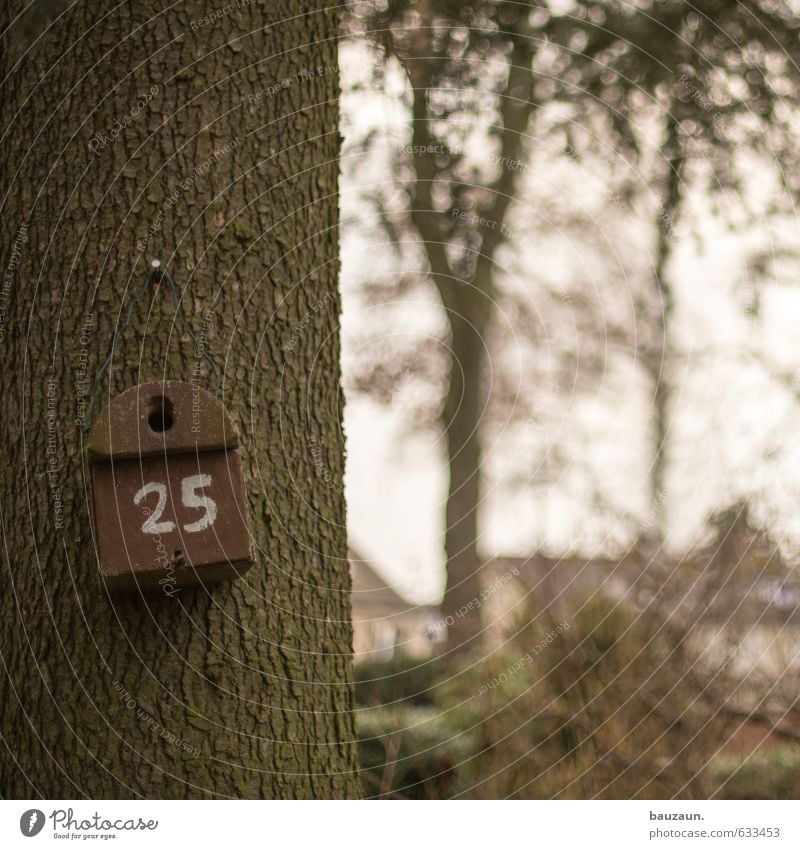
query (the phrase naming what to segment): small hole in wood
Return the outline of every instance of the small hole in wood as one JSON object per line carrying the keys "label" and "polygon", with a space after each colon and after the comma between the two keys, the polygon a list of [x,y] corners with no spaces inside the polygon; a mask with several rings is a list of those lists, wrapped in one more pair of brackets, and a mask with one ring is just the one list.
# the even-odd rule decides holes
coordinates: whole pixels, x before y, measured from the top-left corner
{"label": "small hole in wood", "polygon": [[170,430],[174,424],[172,402],[167,398],[163,396],[157,396],[149,401],[147,418],[148,424],[151,430],[158,433],[162,433]]}

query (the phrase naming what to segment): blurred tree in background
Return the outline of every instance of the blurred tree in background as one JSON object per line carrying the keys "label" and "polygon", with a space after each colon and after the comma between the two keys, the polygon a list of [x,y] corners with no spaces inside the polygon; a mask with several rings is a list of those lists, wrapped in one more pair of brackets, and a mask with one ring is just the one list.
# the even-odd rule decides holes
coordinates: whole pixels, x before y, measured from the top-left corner
{"label": "blurred tree in background", "polygon": [[[506,219],[527,152],[525,141],[537,101],[531,66],[538,46],[536,21],[531,21],[526,7],[510,2],[401,2],[352,5],[351,33],[370,36],[382,46],[384,61],[397,60],[407,76],[410,140],[396,160],[401,168],[411,167],[413,173],[404,180],[409,200],[402,215],[383,219],[393,236],[402,241],[417,236],[424,247],[430,278],[438,291],[449,329],[449,360],[443,400],[438,416],[445,435],[450,478],[446,510],[444,545],[447,563],[447,584],[443,605],[444,614],[453,614],[480,594],[480,565],[477,549],[477,513],[480,500],[481,422],[488,404],[483,369],[486,359],[486,335],[497,295],[495,285],[495,254],[511,232]],[[448,637],[453,650],[467,650],[481,630],[478,615],[461,616]],[[394,381],[403,368],[403,359],[394,357]],[[375,374],[360,377],[361,384],[375,384]],[[472,149],[483,145],[487,156],[475,156]],[[398,287],[414,282],[400,280]],[[389,368],[385,360],[377,368]]]}
{"label": "blurred tree in background", "polygon": [[[522,441],[512,447],[509,474],[525,482],[569,484],[566,473],[583,462],[591,513],[608,513],[599,545],[615,542],[609,526],[625,525],[626,540],[649,555],[625,605],[598,598],[578,607],[571,625],[539,653],[534,649],[560,625],[534,599],[504,646],[488,646],[484,657],[364,665],[357,671],[362,763],[369,795],[396,797],[798,798],[795,776],[800,723],[791,683],[793,659],[771,678],[742,661],[742,645],[762,656],[778,639],[768,629],[754,637],[765,611],[750,598],[755,589],[797,606],[791,568],[776,569],[780,546],[735,545],[737,523],[757,520],[739,499],[769,486],[749,476],[746,493],[724,486],[701,518],[710,547],[667,553],[670,506],[680,506],[675,428],[679,391],[711,345],[703,337],[687,345],[679,248],[704,237],[709,219],[738,232],[793,211],[800,182],[796,144],[800,83],[799,10],[770,0],[630,3],[602,0],[526,4],[388,1],[352,3],[347,36],[371,42],[375,90],[392,91],[399,112],[392,134],[353,134],[353,173],[382,144],[387,171],[358,183],[398,268],[395,274],[367,273],[360,293],[376,303],[415,298],[432,283],[446,321],[424,339],[392,330],[391,322],[361,331],[381,336],[353,366],[352,386],[388,402],[404,382],[426,383],[409,406],[414,423],[435,424],[445,436],[449,481],[445,527],[447,582],[443,613],[450,616],[480,596],[479,512],[485,492],[487,446],[516,419],[539,431],[550,385],[593,400],[620,359],[631,384],[646,401],[635,411],[646,450],[623,445],[645,494],[638,512],[614,502],[586,452],[565,448],[569,409],[547,454],[557,468],[551,471]],[[751,290],[743,312],[758,315],[761,287],[774,282],[773,269],[785,255],[798,259],[797,241],[785,249],[763,235],[736,248]],[[736,362],[751,361],[796,404],[800,397],[797,362],[783,369],[759,343],[736,339]],[[474,648],[481,625],[479,604],[450,631],[450,649]],[[716,437],[711,416],[730,417],[702,396],[691,413]],[[768,448],[738,432],[738,444],[758,460]],[[719,282],[699,269],[695,276],[698,296]],[[768,408],[749,398],[755,418],[769,418]],[[776,633],[796,634],[796,622],[775,624]]]}
{"label": "blurred tree in background", "polygon": [[[676,300],[672,265],[680,225],[691,193],[699,194],[724,218],[746,208],[747,183],[754,159],[779,174],[787,190],[781,202],[788,208],[797,186],[794,135],[800,59],[796,18],[767,0],[746,6],[725,0],[694,4],[678,0],[634,6],[614,0],[577,0],[568,4],[424,1],[351,4],[346,31],[352,39],[369,39],[375,46],[375,87],[383,86],[392,68],[402,70],[407,139],[388,157],[395,171],[363,191],[398,258],[414,242],[423,249],[427,270],[368,281],[361,294],[383,301],[405,297],[432,281],[447,322],[441,339],[411,339],[400,334],[355,362],[350,385],[383,400],[391,399],[402,382],[422,378],[430,390],[427,406],[415,420],[436,422],[445,436],[449,481],[444,528],[447,581],[443,611],[452,614],[480,596],[479,510],[482,502],[486,435],[519,417],[533,420],[546,388],[573,379],[573,389],[595,391],[608,367],[610,345],[620,351],[645,382],[650,408],[641,422],[650,444],[639,471],[649,504],[634,518],[598,487],[596,508],[662,545],[669,502],[669,444],[678,358],[674,327]],[[600,242],[607,256],[604,289],[577,277],[566,289],[548,278],[549,233],[561,228],[588,244]],[[607,174],[604,203],[590,222],[575,208],[558,210],[560,198],[536,176],[560,161]],[[468,649],[481,627],[479,610],[459,618],[450,636],[451,649]],[[575,325],[576,350],[555,353],[555,371],[542,368],[559,344],[558,320]],[[618,250],[631,227],[640,228],[649,227],[638,242],[640,254],[627,260]],[[516,294],[504,281],[517,272],[534,278],[537,289]],[[387,140],[368,133],[359,142],[365,151]],[[581,456],[558,460],[558,445],[547,456],[561,464],[586,462]],[[528,357],[520,367],[514,350],[530,340]],[[548,472],[539,463],[534,474],[546,483]],[[518,458],[520,477],[530,461]],[[556,317],[567,301],[568,317]],[[689,220],[680,232],[691,234]]]}
{"label": "blurred tree in background", "polygon": [[782,202],[788,207],[799,186],[795,139],[800,78],[800,20],[787,9],[771,2],[742,3],[726,0],[693,3],[677,0],[635,6],[615,0],[576,0],[566,14],[554,18],[547,33],[561,49],[551,71],[559,82],[555,97],[569,105],[565,123],[570,149],[577,154],[597,146],[599,139],[643,175],[640,207],[652,218],[655,235],[648,283],[637,295],[635,336],[632,340],[651,385],[653,446],[650,476],[655,535],[660,543],[664,530],[662,513],[668,498],[666,481],[671,408],[672,363],[670,324],[675,308],[675,293],[669,277],[678,221],[690,191],[701,191],[723,215],[746,204],[747,175],[755,159],[777,170],[788,191]]}

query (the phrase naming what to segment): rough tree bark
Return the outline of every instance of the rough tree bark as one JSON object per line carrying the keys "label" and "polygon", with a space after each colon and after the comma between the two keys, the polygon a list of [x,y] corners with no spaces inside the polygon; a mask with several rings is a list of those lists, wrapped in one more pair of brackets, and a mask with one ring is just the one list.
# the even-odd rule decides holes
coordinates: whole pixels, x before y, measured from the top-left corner
{"label": "rough tree bark", "polygon": [[[337,16],[330,5],[299,2],[242,4],[211,21],[207,5],[193,0],[169,9],[152,0],[109,6],[106,16],[90,4],[63,5],[40,0],[7,30],[26,4],[13,0],[1,12],[4,40],[2,108],[3,273],[0,324],[3,464],[0,479],[3,561],[0,607],[2,738],[0,793],[5,797],[349,797],[358,795],[351,684],[351,634],[340,421],[337,230],[338,84],[336,66]],[[238,421],[258,563],[242,580],[175,594],[110,596],[100,579],[90,525],[90,493],[80,419],[91,378],[107,353],[110,340],[153,256],[159,257],[181,288],[188,320],[222,364],[225,402]],[[176,328],[168,303],[158,300],[136,317],[120,346],[102,400],[152,376],[190,380],[198,358],[189,338]]]}

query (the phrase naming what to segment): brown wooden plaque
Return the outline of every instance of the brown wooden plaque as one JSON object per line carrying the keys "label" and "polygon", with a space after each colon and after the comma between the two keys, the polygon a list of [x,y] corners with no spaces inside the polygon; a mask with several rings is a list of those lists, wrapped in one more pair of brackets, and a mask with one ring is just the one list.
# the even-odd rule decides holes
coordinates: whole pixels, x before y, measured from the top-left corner
{"label": "brown wooden plaque", "polygon": [[160,586],[167,595],[183,585],[237,578],[251,567],[254,560],[243,477],[236,432],[221,403],[211,395],[188,384],[168,381],[140,385],[114,399],[98,420],[89,439],[89,454],[92,465],[94,520],[101,573],[112,589]]}

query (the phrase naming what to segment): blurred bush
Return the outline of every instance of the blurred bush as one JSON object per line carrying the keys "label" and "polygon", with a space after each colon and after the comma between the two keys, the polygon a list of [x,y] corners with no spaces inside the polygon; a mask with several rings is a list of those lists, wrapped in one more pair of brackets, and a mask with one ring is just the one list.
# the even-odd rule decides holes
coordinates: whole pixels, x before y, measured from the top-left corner
{"label": "blurred bush", "polygon": [[483,657],[451,661],[445,656],[422,663],[399,658],[385,664],[369,664],[358,668],[359,737],[366,795],[395,798],[710,798],[797,798],[799,781],[793,777],[800,751],[784,747],[745,758],[723,754],[741,720],[718,708],[725,667],[701,673],[686,636],[653,611],[643,615],[602,599],[586,603],[571,623],[535,616],[500,648]]}
{"label": "blurred bush", "polygon": [[418,705],[430,705],[433,701],[433,688],[436,683],[439,672],[435,661],[414,659],[399,654],[387,661],[369,661],[358,664],[355,670],[355,686],[357,703],[364,706],[387,705],[403,702]]}
{"label": "blurred bush", "polygon": [[797,800],[800,796],[800,747],[783,745],[755,752],[748,755],[724,755],[717,758],[710,766],[710,788],[713,798],[732,799]]}

